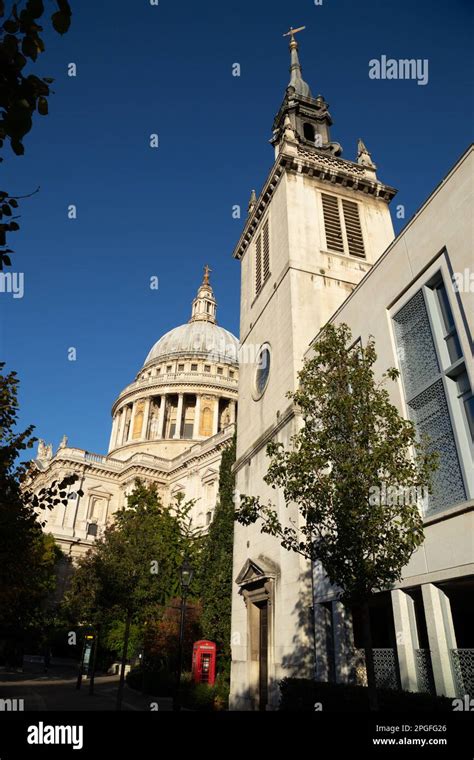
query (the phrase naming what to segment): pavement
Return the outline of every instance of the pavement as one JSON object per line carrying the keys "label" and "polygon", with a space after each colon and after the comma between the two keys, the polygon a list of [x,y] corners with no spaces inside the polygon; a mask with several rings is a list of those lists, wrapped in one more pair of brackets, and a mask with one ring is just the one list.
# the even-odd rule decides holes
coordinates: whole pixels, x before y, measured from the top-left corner
{"label": "pavement", "polygon": [[[70,668],[52,666],[46,673],[40,670],[28,672],[6,671],[0,672],[0,699],[24,699],[24,712],[33,711],[114,711],[116,707],[116,699],[119,681],[119,677],[115,675],[98,675],[95,679],[93,696],[89,694],[89,680],[83,679],[80,691],[76,689],[77,671]],[[172,711],[172,699],[154,697],[129,688],[125,682],[123,693],[122,711],[149,711],[153,710],[166,711]]]}

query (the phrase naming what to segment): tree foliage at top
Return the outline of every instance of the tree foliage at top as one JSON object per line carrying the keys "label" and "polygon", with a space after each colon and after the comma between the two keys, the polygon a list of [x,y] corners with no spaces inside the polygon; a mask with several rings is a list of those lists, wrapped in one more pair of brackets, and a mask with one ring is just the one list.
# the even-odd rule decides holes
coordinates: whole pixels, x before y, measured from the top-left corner
{"label": "tree foliage at top", "polygon": [[235,477],[231,470],[235,460],[236,444],[234,439],[231,444],[223,451],[219,475],[219,493],[213,520],[210,525],[203,552],[202,602],[203,606],[201,620],[204,636],[217,644],[218,652],[225,661],[229,661],[231,654],[231,615],[233,544],[235,515],[234,498]]}
{"label": "tree foliage at top", "polygon": [[[43,30],[41,23],[45,11],[43,0],[27,0],[26,2],[6,3],[0,0],[0,149],[4,146],[4,142],[9,141],[12,151],[17,155],[24,155],[24,137],[32,128],[34,112],[44,116],[48,114],[48,98],[51,93],[50,86],[54,80],[49,77],[40,77],[26,71],[28,61],[36,62],[39,55],[45,51],[45,45],[41,34]],[[15,214],[20,196],[11,194],[5,190],[0,190],[0,268],[12,265],[9,254],[13,251],[6,247],[6,235],[19,229]],[[51,17],[51,22],[55,31],[62,35],[69,29],[71,18],[71,11],[68,0],[56,0],[56,8]]]}
{"label": "tree foliage at top", "polygon": [[[428,452],[426,442],[418,440],[414,424],[403,418],[392,403],[385,385],[388,379],[396,380],[399,372],[392,368],[386,372],[379,383],[375,381],[373,368],[377,357],[373,338],[363,347],[353,344],[350,328],[345,324],[338,326],[328,325],[314,346],[314,354],[299,373],[299,389],[290,395],[302,416],[303,426],[293,438],[291,450],[284,450],[282,443],[270,442],[267,450],[271,460],[265,481],[274,488],[283,489],[285,502],[298,505],[300,520],[283,523],[272,505],[262,505],[257,497],[242,497],[237,520],[246,525],[262,518],[261,531],[279,538],[284,547],[322,564],[332,584],[340,589],[345,599],[362,601],[375,591],[387,588],[400,579],[402,571],[414,551],[423,541],[423,523],[418,502],[409,496],[430,488],[431,474],[437,465],[436,455]],[[383,499],[388,488],[399,494],[399,498]]]}

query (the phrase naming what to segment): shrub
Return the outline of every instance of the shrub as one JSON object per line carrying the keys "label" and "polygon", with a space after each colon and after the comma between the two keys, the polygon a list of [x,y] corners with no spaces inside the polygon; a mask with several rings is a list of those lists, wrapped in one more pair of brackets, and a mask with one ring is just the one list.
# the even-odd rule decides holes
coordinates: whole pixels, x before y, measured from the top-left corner
{"label": "shrub", "polygon": [[150,694],[157,697],[168,697],[173,696],[176,688],[176,675],[164,669],[148,670],[143,671],[143,668],[135,668],[130,671],[126,677],[127,683],[131,688],[138,690],[143,690],[146,694]]}
{"label": "shrub", "polygon": [[[354,685],[319,682],[308,679],[285,678],[280,683],[280,700],[279,711],[302,711],[315,712],[315,703],[321,703],[323,711],[340,712],[365,712],[369,710],[368,687]],[[425,693],[417,693],[398,690],[378,689],[379,710],[387,712],[410,711],[417,712],[452,711],[452,700],[445,697],[438,697]]]}
{"label": "shrub", "polygon": [[182,706],[195,711],[212,711],[215,709],[216,687],[205,684],[195,683],[189,680],[182,683],[180,694],[180,702]]}

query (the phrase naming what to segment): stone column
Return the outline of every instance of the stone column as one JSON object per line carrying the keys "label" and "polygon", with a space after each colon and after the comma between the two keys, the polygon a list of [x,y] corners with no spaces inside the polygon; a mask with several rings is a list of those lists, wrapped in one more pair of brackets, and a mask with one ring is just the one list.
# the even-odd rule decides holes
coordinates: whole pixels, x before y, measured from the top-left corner
{"label": "stone column", "polygon": [[230,405],[230,420],[231,424],[235,424],[236,420],[236,402],[231,400]]}
{"label": "stone column", "polygon": [[175,429],[175,433],[173,437],[175,439],[181,439],[181,428],[183,408],[183,393],[178,394],[178,405],[177,409]]}
{"label": "stone column", "polygon": [[163,429],[165,417],[166,401],[166,394],[163,394],[160,398],[160,404],[158,420],[157,438],[160,439],[164,438],[164,431]]}
{"label": "stone column", "polygon": [[132,412],[131,416],[129,429],[128,434],[127,441],[131,441],[133,437],[133,432],[134,422],[136,407],[136,402],[133,402],[132,407]]}
{"label": "stone column", "polygon": [[201,398],[200,394],[196,394],[195,416],[194,420],[193,433],[193,439],[199,439],[200,414],[201,412]]}
{"label": "stone column", "polygon": [[144,410],[142,427],[141,436],[142,439],[147,439],[147,434],[149,418],[150,409],[151,401],[151,397],[148,397],[145,401],[145,406]]}
{"label": "stone column", "polygon": [[418,682],[416,666],[416,650],[419,646],[415,615],[414,602],[410,596],[400,589],[396,589],[391,591],[393,613],[401,686],[403,690],[414,692],[418,691]]}
{"label": "stone column", "polygon": [[428,583],[421,585],[429,643],[431,654],[433,673],[437,695],[443,695],[450,697],[456,697],[456,689],[451,664],[450,650],[457,648],[449,598],[443,591],[433,584]]}
{"label": "stone column", "polygon": [[113,420],[110,438],[108,451],[110,452],[113,448],[114,447],[117,434],[117,430],[119,422],[119,416],[121,415],[115,414]]}
{"label": "stone column", "polygon": [[332,617],[333,627],[335,662],[335,674],[336,682],[341,683],[351,683],[353,679],[354,665],[354,650],[353,627],[350,612],[342,602],[336,601],[332,603]]}
{"label": "stone column", "polygon": [[216,435],[218,431],[219,415],[219,397],[215,397],[214,409],[212,427],[212,431],[211,435]]}
{"label": "stone column", "polygon": [[119,447],[122,442],[123,434],[123,430],[125,423],[125,416],[127,412],[127,407],[124,405],[120,411],[120,419],[117,434],[117,439],[114,444]]}

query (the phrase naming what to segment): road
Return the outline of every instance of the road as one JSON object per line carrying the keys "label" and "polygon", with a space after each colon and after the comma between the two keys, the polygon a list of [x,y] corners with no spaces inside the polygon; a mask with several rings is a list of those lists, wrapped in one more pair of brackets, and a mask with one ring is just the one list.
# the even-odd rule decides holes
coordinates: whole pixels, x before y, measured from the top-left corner
{"label": "road", "polygon": [[[94,695],[89,695],[89,682],[83,680],[81,690],[76,690],[77,675],[74,671],[51,667],[48,673],[32,672],[28,673],[0,672],[0,699],[24,699],[24,712],[31,711],[113,711],[115,708],[119,677],[109,675],[95,677]],[[172,711],[172,700],[167,698],[155,698],[131,689],[125,684],[123,694],[122,711],[150,711],[156,709],[155,705],[157,702],[159,711]]]}

